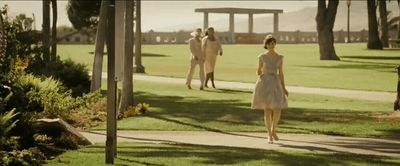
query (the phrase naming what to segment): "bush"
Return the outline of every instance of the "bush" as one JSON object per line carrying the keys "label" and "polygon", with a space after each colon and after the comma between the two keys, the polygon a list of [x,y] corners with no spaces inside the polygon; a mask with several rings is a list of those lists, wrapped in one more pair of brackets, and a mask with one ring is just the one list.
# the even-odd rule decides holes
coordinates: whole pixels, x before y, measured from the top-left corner
{"label": "bush", "polygon": [[[72,96],[76,97],[77,96],[81,96],[86,93],[90,92],[90,78],[88,72],[88,70],[85,65],[74,62],[69,59],[63,61],[57,58],[56,62],[46,64],[39,56],[39,58],[35,57],[31,63],[28,68],[28,72],[41,76],[52,77],[61,81],[63,85],[67,88],[72,90]],[[43,68],[44,65],[47,65],[47,67]]]}
{"label": "bush", "polygon": [[13,19],[8,18],[8,8],[5,4],[5,6],[0,8],[0,14],[2,18],[4,18],[2,23],[4,32],[2,30],[0,37],[0,75],[7,73],[13,69],[13,61],[17,58],[23,59],[34,56],[41,56],[42,52],[41,46],[38,45],[39,40],[26,40],[29,39],[39,39],[34,36],[40,36],[38,32],[32,30],[28,27],[32,25],[32,18],[27,17],[23,14],[18,15]]}
{"label": "bush", "polygon": [[13,118],[19,113],[14,113],[15,109],[3,115],[0,114],[0,150],[10,151],[10,150],[19,148],[18,139],[20,137],[9,137],[9,133],[11,130],[11,129],[15,127],[18,120],[13,120]]}
{"label": "bush", "polygon": [[74,136],[68,133],[62,133],[60,137],[54,139],[54,144],[58,147],[68,149],[72,149],[72,150],[80,148],[79,147],[78,142],[79,140]]}
{"label": "bush", "polygon": [[71,111],[71,114],[70,119],[66,119],[66,121],[76,127],[80,127],[84,129],[91,127],[96,126],[100,123],[105,121],[106,119],[106,100],[99,91],[97,91],[92,93],[86,94],[84,96],[77,98],[80,107]]}
{"label": "bush", "polygon": [[17,78],[15,83],[16,87],[25,88],[29,87],[29,91],[25,93],[29,100],[37,102],[43,107],[43,113],[41,109],[34,112],[41,112],[39,116],[50,118],[67,118],[71,109],[73,109],[78,106],[75,98],[71,97],[71,92],[66,90],[61,84],[60,82],[51,78],[46,78],[43,80],[34,76],[29,74],[30,75],[23,75]]}
{"label": "bush", "polygon": [[37,148],[29,148],[31,149],[18,150],[14,150],[9,152],[1,151],[0,152],[0,165],[5,166],[12,166],[16,165],[21,166],[38,166],[44,164],[45,159],[46,159],[43,153]]}
{"label": "bush", "polygon": [[132,107],[128,107],[126,111],[122,112],[120,112],[119,116],[118,114],[118,119],[120,119],[134,116],[146,114],[144,113],[148,112],[150,105],[146,103],[140,103],[138,104],[137,105]]}

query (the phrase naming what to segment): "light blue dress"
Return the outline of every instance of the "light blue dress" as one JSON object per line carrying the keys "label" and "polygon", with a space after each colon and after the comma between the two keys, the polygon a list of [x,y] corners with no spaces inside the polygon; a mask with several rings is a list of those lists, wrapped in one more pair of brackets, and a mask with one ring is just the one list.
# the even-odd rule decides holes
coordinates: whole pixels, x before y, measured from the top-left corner
{"label": "light blue dress", "polygon": [[279,76],[279,65],[283,59],[283,55],[277,55],[272,57],[268,57],[266,53],[264,53],[259,56],[259,58],[263,63],[263,71],[264,75],[259,78],[256,83],[253,94],[251,108],[254,109],[285,109],[288,107],[286,95],[284,93]]}

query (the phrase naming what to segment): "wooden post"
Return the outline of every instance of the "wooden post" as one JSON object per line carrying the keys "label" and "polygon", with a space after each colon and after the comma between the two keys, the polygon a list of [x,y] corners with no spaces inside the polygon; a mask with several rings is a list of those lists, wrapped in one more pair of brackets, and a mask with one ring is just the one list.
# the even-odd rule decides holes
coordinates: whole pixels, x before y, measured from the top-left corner
{"label": "wooden post", "polygon": [[114,76],[115,60],[115,22],[115,0],[111,0],[110,5],[108,19],[108,33],[107,39],[108,61],[107,65],[108,67],[107,78],[108,82],[107,87],[107,128],[106,149],[106,164],[114,164],[115,148],[116,136],[115,138],[116,128],[116,84]]}
{"label": "wooden post", "polygon": [[93,92],[101,88],[101,80],[103,61],[104,48],[107,25],[108,12],[110,3],[109,0],[102,0],[101,4],[100,15],[99,21],[96,34],[95,49],[95,54],[92,72],[91,88],[91,92]]}

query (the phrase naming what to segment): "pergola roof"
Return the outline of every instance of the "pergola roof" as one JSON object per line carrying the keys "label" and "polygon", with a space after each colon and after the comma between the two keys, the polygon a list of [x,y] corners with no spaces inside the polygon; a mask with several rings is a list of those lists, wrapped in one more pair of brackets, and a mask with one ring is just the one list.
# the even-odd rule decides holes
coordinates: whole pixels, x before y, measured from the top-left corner
{"label": "pergola roof", "polygon": [[244,14],[257,14],[274,13],[283,13],[283,10],[279,9],[260,9],[242,8],[199,8],[195,9],[195,12],[200,12],[217,13],[227,13]]}

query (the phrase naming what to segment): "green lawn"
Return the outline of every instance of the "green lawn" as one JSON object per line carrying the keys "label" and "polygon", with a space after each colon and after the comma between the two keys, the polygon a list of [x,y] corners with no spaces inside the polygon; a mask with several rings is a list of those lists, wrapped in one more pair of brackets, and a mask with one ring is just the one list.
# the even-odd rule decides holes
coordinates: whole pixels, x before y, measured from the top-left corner
{"label": "green lawn", "polygon": [[[262,166],[269,165],[355,165],[382,165],[389,166],[400,165],[400,158],[379,156],[361,155],[342,153],[315,153],[292,151],[281,151],[241,148],[216,146],[208,146],[181,144],[158,144],[136,143],[120,143],[118,146],[118,155],[115,161],[115,165],[170,165],[176,166],[199,165],[258,165]],[[94,145],[75,151],[70,151],[65,153],[50,161],[47,165],[75,165],[96,166],[105,165],[104,145]]]}
{"label": "green lawn", "polygon": [[[251,92],[231,89],[225,89],[201,91],[196,89],[188,91],[184,85],[154,83],[141,81],[134,81],[135,102],[145,102],[150,104],[150,112],[144,116],[139,116],[125,119],[118,121],[118,128],[124,130],[205,130],[221,132],[230,131],[242,131],[265,132],[265,128],[263,122],[263,111],[250,110]],[[279,130],[288,133],[326,134],[333,135],[374,137],[385,136],[400,136],[400,121],[397,119],[379,119],[375,117],[379,115],[387,114],[392,112],[392,103],[355,100],[344,98],[331,97],[314,95],[296,94],[291,93],[289,97],[289,109],[283,111],[281,124]],[[104,125],[93,129],[95,130],[102,130],[106,127]]]}
{"label": "green lawn", "polygon": [[[277,46],[277,52],[285,56],[284,68],[286,76],[286,81],[287,85],[298,86],[335,88],[394,92],[396,90],[397,78],[394,67],[400,63],[400,50],[366,50],[366,43],[355,43],[351,44],[335,44],[337,54],[342,58],[342,61],[319,61],[318,44],[282,44]],[[255,82],[256,78],[255,73],[257,62],[257,57],[261,52],[266,51],[259,45],[224,45],[224,55],[218,59],[215,76],[219,80],[223,80],[245,82]],[[189,51],[187,45],[143,45],[143,63],[146,68],[146,72],[151,75],[156,75],[178,77],[185,77],[187,71],[189,66]],[[93,61],[93,54],[88,53],[94,51],[94,46],[90,45],[60,45],[58,49],[62,59],[69,58],[87,65],[91,70]],[[106,65],[102,68],[106,70]]]}

